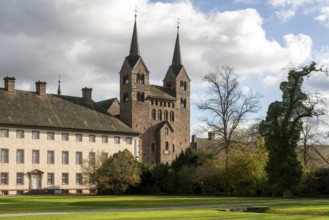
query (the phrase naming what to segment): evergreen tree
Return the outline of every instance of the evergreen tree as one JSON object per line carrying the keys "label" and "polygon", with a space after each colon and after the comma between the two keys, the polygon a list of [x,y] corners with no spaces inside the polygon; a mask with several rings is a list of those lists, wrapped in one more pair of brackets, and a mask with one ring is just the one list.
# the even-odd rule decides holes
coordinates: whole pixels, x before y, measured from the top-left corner
{"label": "evergreen tree", "polygon": [[316,107],[319,105],[319,99],[312,100],[309,96],[302,91],[303,82],[305,77],[309,77],[310,74],[315,71],[321,71],[317,69],[315,63],[312,63],[308,66],[306,66],[299,70],[293,69],[288,72],[288,81],[283,81],[280,86],[280,90],[283,92],[282,101],[276,101],[270,104],[267,114],[266,119],[260,123],[260,133],[265,139],[265,144],[269,153],[269,159],[266,168],[268,175],[268,179],[272,194],[282,194],[288,197],[292,195],[293,190],[301,180],[302,174],[302,167],[300,162],[297,158],[296,150],[302,128],[302,118],[309,117],[321,114]]}

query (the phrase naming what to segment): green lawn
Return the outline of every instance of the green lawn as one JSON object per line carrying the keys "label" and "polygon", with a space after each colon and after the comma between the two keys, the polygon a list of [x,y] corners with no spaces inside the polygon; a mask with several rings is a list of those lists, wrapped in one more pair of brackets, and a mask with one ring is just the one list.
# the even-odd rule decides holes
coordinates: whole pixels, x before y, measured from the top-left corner
{"label": "green lawn", "polygon": [[[18,217],[0,217],[6,219],[31,219],[40,220],[47,219],[51,220],[58,219],[151,219],[262,219],[266,220],[275,219],[329,219],[329,199],[294,199],[290,200],[267,198],[247,198],[225,197],[204,197],[160,196],[6,196],[0,198],[0,214],[11,213],[52,212],[79,211],[94,210],[94,213],[81,213],[54,215],[38,215]],[[271,203],[284,202],[286,204],[269,204],[265,205],[270,208],[266,213],[246,213],[228,212],[222,210],[231,207],[235,204],[243,203],[242,207],[252,203]],[[161,210],[131,210],[134,208],[157,208],[164,208]],[[214,207],[208,207],[186,208],[186,206],[197,206],[200,205],[217,205]],[[182,207],[178,209],[172,209],[172,207]],[[104,210],[104,212],[99,211]]]}

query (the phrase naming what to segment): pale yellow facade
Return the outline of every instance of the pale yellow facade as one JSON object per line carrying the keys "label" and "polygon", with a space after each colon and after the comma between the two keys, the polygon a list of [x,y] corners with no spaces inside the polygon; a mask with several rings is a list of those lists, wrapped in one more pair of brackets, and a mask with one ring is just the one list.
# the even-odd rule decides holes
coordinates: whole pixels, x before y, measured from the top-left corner
{"label": "pale yellow facade", "polygon": [[[94,152],[97,158],[98,154],[105,153],[109,156],[124,149],[128,149],[138,161],[138,137],[125,134],[119,134],[84,132],[74,131],[47,130],[7,127],[0,127],[1,132],[0,135],[0,171],[1,177],[0,194],[6,195],[17,194],[21,194],[34,189],[50,190],[53,193],[89,193],[94,191],[89,186],[81,184],[81,176],[82,170],[79,160],[81,153],[83,160],[89,159],[90,152]],[[77,141],[77,136],[82,135],[82,141]],[[33,139],[33,131],[35,137],[39,131],[39,138]],[[22,162],[22,151],[24,156]],[[25,135],[22,137],[22,130]],[[65,138],[68,133],[68,140]]]}

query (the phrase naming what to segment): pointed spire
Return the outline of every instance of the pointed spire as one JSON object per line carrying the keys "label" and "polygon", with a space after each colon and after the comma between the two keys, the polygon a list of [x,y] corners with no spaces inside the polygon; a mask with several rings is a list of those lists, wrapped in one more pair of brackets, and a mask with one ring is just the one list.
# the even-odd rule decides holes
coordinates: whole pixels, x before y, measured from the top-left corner
{"label": "pointed spire", "polygon": [[60,78],[60,74],[59,76],[58,87],[57,94],[60,95],[61,95],[61,91],[60,82],[61,84]]}
{"label": "pointed spire", "polygon": [[137,28],[137,21],[136,23],[137,17],[137,8],[135,8],[135,19],[133,33],[131,43],[129,55],[135,56],[139,56],[140,54],[138,41]]}
{"label": "pointed spire", "polygon": [[181,56],[180,49],[179,32],[179,20],[178,18],[177,25],[177,35],[176,39],[174,52],[172,61],[172,65],[179,66],[181,65]]}

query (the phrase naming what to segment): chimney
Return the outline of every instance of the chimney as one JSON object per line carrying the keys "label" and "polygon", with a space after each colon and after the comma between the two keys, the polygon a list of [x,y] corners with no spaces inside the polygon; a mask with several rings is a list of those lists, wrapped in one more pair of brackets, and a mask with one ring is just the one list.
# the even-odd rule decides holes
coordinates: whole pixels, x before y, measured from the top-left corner
{"label": "chimney", "polygon": [[196,135],[192,135],[192,143],[195,143],[196,141]]}
{"label": "chimney", "polygon": [[45,82],[38,81],[34,84],[36,85],[36,92],[37,94],[42,96],[45,95],[46,95],[46,87],[47,83]]}
{"label": "chimney", "polygon": [[90,88],[84,87],[86,88],[82,88],[82,97],[84,100],[89,102],[92,101],[92,88]]}
{"label": "chimney", "polygon": [[6,91],[11,93],[15,93],[15,77],[11,77],[7,76],[4,78],[5,90]]}
{"label": "chimney", "polygon": [[212,132],[208,132],[208,140],[214,140],[215,136],[215,133],[211,131]]}

